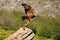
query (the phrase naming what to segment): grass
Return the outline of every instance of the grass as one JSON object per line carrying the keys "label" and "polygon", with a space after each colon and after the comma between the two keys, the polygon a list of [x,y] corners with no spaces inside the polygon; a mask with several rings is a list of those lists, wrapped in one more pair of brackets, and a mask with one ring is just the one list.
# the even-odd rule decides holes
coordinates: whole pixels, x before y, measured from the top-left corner
{"label": "grass", "polygon": [[[56,18],[50,18],[46,16],[47,17],[37,16],[31,21],[30,22],[28,25],[28,28],[32,29],[33,31],[36,35],[33,40],[54,40],[58,38],[56,37],[60,35],[60,30],[59,32],[60,28],[60,24],[59,19],[60,21],[60,16],[56,16]],[[22,21],[22,18],[21,17],[25,15],[23,12],[17,11],[16,10],[10,11],[9,12],[2,9],[1,11],[0,9],[0,40],[3,40],[9,36],[23,26],[27,21],[28,20]],[[9,33],[9,34],[8,35],[8,33]]]}
{"label": "grass", "polygon": [[39,36],[36,35],[33,39],[34,40],[53,40],[55,39],[47,38]]}
{"label": "grass", "polygon": [[0,40],[3,40],[13,33],[15,32],[12,30],[9,31],[4,31],[0,32]]}

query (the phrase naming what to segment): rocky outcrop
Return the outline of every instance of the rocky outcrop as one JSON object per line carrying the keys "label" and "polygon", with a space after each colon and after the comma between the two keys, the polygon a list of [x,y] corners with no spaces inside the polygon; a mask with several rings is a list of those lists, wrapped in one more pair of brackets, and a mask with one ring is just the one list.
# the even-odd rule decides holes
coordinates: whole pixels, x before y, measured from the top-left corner
{"label": "rocky outcrop", "polygon": [[26,29],[21,28],[16,32],[4,40],[29,40],[33,39],[35,35],[32,30],[26,27],[24,28]]}
{"label": "rocky outcrop", "polygon": [[7,8],[7,10],[11,9],[9,10],[13,9],[20,10],[20,11],[24,11],[22,6],[19,4],[23,3],[23,2],[28,4],[32,6],[32,7],[35,11],[37,13],[40,15],[44,15],[43,16],[47,15],[51,17],[55,17],[56,13],[58,15],[60,15],[59,12],[60,14],[60,0],[0,0],[0,8],[2,8],[6,10]]}

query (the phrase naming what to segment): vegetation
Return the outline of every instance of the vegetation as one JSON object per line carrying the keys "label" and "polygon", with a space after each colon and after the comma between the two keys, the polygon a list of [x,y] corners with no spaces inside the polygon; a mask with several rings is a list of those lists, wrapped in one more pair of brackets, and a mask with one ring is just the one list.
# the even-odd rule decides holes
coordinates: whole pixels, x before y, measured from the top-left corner
{"label": "vegetation", "polygon": [[[59,38],[60,36],[60,16],[56,15],[56,18],[52,18],[51,16],[51,18],[46,16],[47,17],[37,16],[31,21],[30,22],[28,26],[28,28],[31,28],[34,32],[36,35],[33,40],[60,40]],[[21,27],[27,22],[27,20],[23,21],[22,22],[22,18],[21,17],[26,14],[22,13],[24,12],[16,11],[17,10],[9,11],[9,12],[2,9],[0,11],[0,40],[4,40],[5,38],[9,36]]]}

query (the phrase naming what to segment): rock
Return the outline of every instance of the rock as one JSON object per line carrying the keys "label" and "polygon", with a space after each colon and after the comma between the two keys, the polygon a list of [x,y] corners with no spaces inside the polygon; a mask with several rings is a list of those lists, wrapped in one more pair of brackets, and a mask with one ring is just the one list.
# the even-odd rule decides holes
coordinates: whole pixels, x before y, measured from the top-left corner
{"label": "rock", "polygon": [[[24,8],[19,4],[24,3],[26,3],[30,5],[34,10],[34,12],[41,16],[45,17],[46,16],[50,17],[50,18],[52,17],[48,15],[54,14],[52,15],[56,17],[56,13],[58,15],[60,15],[60,0],[32,0],[34,1],[30,0],[0,0],[0,9],[4,9],[9,11],[14,9],[17,10],[24,12]],[[57,11],[56,12],[56,10],[57,10]]]}
{"label": "rock", "polygon": [[4,40],[32,40],[30,39],[34,38],[35,35],[32,30],[26,27],[25,26],[25,30],[22,28],[21,28],[16,32]]}

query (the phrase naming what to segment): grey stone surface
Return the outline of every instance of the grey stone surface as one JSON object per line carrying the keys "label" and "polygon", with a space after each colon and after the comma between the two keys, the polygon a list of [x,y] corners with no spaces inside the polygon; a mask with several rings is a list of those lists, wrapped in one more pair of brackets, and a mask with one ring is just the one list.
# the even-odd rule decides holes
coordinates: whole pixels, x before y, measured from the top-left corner
{"label": "grey stone surface", "polygon": [[[23,2],[28,4],[31,5],[35,12],[36,13],[37,13],[42,16],[43,14],[43,16],[47,16],[48,14],[48,16],[53,17],[57,14],[58,15],[60,15],[60,11],[59,13],[60,9],[60,0],[0,0],[0,8],[2,8],[6,10],[7,10],[11,9],[9,10],[14,9],[19,10],[24,12],[23,7],[19,4],[23,3]],[[50,16],[50,14],[51,14],[51,15]],[[52,16],[52,15],[53,15],[54,16]]]}

